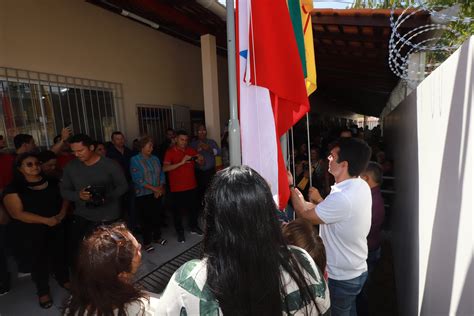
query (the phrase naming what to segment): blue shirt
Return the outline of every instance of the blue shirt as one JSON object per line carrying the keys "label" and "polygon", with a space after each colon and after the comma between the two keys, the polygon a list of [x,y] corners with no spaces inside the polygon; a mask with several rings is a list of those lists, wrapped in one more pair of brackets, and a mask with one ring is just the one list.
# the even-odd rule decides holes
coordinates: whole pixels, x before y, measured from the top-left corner
{"label": "blue shirt", "polygon": [[153,155],[147,158],[141,152],[131,158],[130,165],[130,171],[134,187],[135,194],[137,197],[142,196],[153,194],[154,192],[144,187],[145,183],[155,187],[165,184],[165,175],[162,169],[161,164],[159,158]]}
{"label": "blue shirt", "polygon": [[[210,139],[200,140],[198,139],[192,142],[191,141],[190,147],[191,147],[197,151],[198,153],[204,157],[204,164],[201,166],[197,164],[196,165],[197,168],[203,171],[213,169],[215,168],[215,157],[216,155],[220,155],[220,150],[215,141]],[[206,144],[210,146],[210,150],[204,150],[198,146],[202,143]]]}

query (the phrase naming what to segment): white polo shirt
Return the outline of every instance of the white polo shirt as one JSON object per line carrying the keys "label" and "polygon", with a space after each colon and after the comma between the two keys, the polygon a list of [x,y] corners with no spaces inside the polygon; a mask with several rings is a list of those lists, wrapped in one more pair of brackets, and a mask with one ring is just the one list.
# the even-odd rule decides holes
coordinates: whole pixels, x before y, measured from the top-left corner
{"label": "white polo shirt", "polygon": [[329,278],[337,280],[348,280],[357,277],[367,270],[366,260],[368,255],[367,238],[371,224],[371,213],[372,201],[370,188],[366,182],[360,178],[352,178],[343,181],[332,186],[331,192],[316,208],[316,212],[318,216],[325,224],[320,225],[320,235],[323,240],[325,246],[327,257],[327,267]]}

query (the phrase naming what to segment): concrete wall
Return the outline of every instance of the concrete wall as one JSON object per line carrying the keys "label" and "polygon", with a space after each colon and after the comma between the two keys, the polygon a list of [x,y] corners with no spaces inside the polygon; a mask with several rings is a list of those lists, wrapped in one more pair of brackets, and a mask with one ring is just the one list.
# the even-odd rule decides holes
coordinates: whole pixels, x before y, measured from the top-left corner
{"label": "concrete wall", "polygon": [[[138,124],[136,112],[136,104],[147,104],[166,105],[177,104],[190,106],[192,110],[203,110],[202,76],[200,47],[192,45],[81,0],[0,0],[0,66],[51,73],[97,80],[117,82],[123,84],[125,126],[121,126],[127,133],[130,139],[138,134]],[[225,58],[218,57],[219,87],[219,99],[222,105],[221,119],[224,124],[228,118],[227,63]]]}
{"label": "concrete wall", "polygon": [[397,193],[392,221],[394,262],[400,315],[474,315],[473,299],[474,293],[473,249],[474,245],[472,195],[473,128],[471,124],[472,120],[474,73],[474,36],[418,86],[386,119],[386,129],[395,162],[395,170]]}

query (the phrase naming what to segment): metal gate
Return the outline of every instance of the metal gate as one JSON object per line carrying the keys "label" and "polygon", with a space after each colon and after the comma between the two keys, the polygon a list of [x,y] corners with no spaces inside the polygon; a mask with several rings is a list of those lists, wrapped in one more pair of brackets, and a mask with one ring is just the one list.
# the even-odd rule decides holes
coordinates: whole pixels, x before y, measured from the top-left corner
{"label": "metal gate", "polygon": [[139,126],[139,131],[140,135],[147,135],[153,138],[156,144],[161,144],[165,139],[165,133],[167,128],[174,128],[172,111],[170,107],[163,106],[143,105],[138,105],[137,110]]}

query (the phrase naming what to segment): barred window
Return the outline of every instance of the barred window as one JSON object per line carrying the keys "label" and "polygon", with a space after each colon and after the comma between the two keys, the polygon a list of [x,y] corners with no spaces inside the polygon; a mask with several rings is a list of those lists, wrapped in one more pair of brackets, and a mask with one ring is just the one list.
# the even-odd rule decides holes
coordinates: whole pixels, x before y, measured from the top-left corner
{"label": "barred window", "polygon": [[85,133],[97,140],[108,140],[112,132],[118,128],[117,107],[122,103],[121,84],[49,74],[0,67],[0,134],[5,136],[8,147],[13,147],[13,137],[19,133],[31,134],[39,146],[50,147],[53,143],[54,137],[60,133],[63,127],[70,126],[74,133]]}

